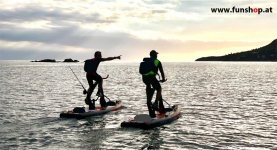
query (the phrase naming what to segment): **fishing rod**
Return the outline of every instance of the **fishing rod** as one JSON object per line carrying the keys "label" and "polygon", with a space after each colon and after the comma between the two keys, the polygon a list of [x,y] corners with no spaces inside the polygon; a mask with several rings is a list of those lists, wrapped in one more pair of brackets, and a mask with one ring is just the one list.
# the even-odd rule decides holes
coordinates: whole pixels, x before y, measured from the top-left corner
{"label": "fishing rod", "polygon": [[[83,94],[87,94],[87,90],[85,89],[83,85],[78,78],[70,66],[68,67],[70,68],[72,72],[75,76],[83,88],[84,89]],[[101,79],[106,79],[110,76],[108,75],[105,77]]]}
{"label": "fishing rod", "polygon": [[70,68],[72,72],[75,76],[83,88],[84,89],[84,93],[88,93],[87,92],[83,85],[78,78],[74,72],[69,65],[69,69]]}

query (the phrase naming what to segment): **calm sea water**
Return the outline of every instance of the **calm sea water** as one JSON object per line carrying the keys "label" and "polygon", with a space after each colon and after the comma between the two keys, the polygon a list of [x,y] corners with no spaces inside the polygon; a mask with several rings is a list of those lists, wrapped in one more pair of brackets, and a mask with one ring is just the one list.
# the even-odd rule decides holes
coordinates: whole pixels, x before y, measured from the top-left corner
{"label": "calm sea water", "polygon": [[59,118],[59,112],[79,106],[84,106],[84,95],[82,95],[82,88],[68,66],[71,66],[83,84],[88,87],[83,69],[83,63],[34,63],[26,61],[0,61],[0,103],[1,107],[0,116],[0,149],[68,149],[171,149],[277,149],[277,103],[277,64],[272,62],[202,62],[180,63],[163,63],[166,76],[169,80],[162,84],[164,99],[171,104],[179,104],[181,107],[182,117],[173,123],[149,130],[126,128],[121,128],[120,123],[140,113],[147,114],[145,87],[138,72],[139,63],[105,62],[100,64],[98,73],[103,76],[110,75],[108,79],[104,81],[105,94],[112,100],[122,100],[124,105],[121,110],[100,116],[87,118],[82,120]]}

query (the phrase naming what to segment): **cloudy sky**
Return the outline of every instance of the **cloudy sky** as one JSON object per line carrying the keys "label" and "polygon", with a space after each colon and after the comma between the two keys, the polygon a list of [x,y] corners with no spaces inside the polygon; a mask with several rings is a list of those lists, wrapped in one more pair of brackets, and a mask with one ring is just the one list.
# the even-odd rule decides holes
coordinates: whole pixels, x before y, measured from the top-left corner
{"label": "cloudy sky", "polygon": [[[122,55],[122,60],[127,61],[140,61],[144,57],[149,55],[150,50],[154,49],[159,52],[159,59],[162,61],[193,61],[199,57],[208,56],[217,56],[236,52],[245,51],[260,47],[265,45],[277,38],[277,1],[273,0],[136,0],[132,1],[124,0],[18,0],[1,0],[0,17],[0,59],[25,60],[34,60],[48,58],[59,60],[66,58],[71,58],[81,60],[93,57],[94,51],[101,51],[103,57]],[[211,8],[231,8],[235,6],[237,8],[272,8],[272,13],[212,13]]]}

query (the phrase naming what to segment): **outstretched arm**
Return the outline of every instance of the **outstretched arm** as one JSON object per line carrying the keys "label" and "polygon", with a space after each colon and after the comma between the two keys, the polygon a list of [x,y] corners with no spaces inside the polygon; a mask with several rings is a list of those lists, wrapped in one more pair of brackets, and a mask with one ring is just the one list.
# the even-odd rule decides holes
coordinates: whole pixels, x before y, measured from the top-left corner
{"label": "outstretched arm", "polygon": [[114,57],[103,58],[103,61],[108,61],[116,59],[121,59],[121,54],[120,56]]}

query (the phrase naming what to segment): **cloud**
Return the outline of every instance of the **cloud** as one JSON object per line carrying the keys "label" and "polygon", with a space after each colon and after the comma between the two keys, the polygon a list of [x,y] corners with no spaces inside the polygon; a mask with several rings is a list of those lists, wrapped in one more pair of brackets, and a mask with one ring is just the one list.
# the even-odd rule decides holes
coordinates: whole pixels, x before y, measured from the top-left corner
{"label": "cloud", "polygon": [[49,21],[53,24],[55,24],[63,21],[70,22],[91,23],[111,23],[115,22],[116,17],[115,16],[113,17],[102,19],[99,13],[94,13],[89,15],[85,15],[75,11],[69,12],[65,12],[61,10],[57,9],[51,9],[43,7],[37,6],[25,6],[27,7],[18,8],[10,10],[8,9],[0,9],[0,17],[2,22],[11,22],[15,23],[28,22],[32,22],[40,20]]}
{"label": "cloud", "polygon": [[[1,49],[0,54],[0,60],[36,60],[47,59],[51,59],[62,60],[66,58],[70,58],[74,59],[76,58],[70,56],[74,56],[74,53],[71,53],[70,55],[64,51],[39,51],[32,49],[31,51],[28,47],[28,50],[21,50],[23,49],[17,50],[5,49]],[[80,55],[80,53],[77,54]],[[59,59],[56,59],[57,58]]]}
{"label": "cloud", "polygon": [[152,10],[152,12],[153,14],[158,13],[166,13],[168,11],[164,10]]}
{"label": "cloud", "polygon": [[50,29],[31,29],[21,28],[13,29],[12,32],[9,30],[1,30],[1,35],[0,40],[11,41],[15,42],[20,41],[39,42],[47,44],[55,44],[67,46],[80,47],[86,48],[103,49],[110,49],[115,46],[123,43],[131,39],[131,35],[125,33],[119,32],[105,32],[100,30],[84,29],[77,26],[70,26],[66,27],[54,27]]}
{"label": "cloud", "polygon": [[[188,0],[160,0],[116,1],[88,1],[74,0],[52,1],[37,1],[32,3],[29,1],[13,1],[3,0],[0,10],[0,45],[1,59],[11,58],[36,59],[46,56],[54,58],[64,59],[64,55],[75,56],[81,59],[91,55],[91,53],[97,50],[103,51],[104,56],[124,55],[127,60],[135,60],[148,54],[151,49],[156,49],[161,52],[161,57],[164,54],[176,54],[176,57],[182,54],[187,54],[192,57],[191,53],[211,52],[211,56],[217,50],[226,53],[230,53],[225,49],[234,50],[247,50],[251,47],[262,46],[269,43],[268,41],[276,38],[277,27],[273,26],[277,23],[277,19],[275,13],[269,14],[213,14],[210,9],[213,7],[253,7],[276,6],[276,2],[252,1],[211,0],[207,1],[201,0],[194,1]],[[20,57],[12,56],[20,53]]]}
{"label": "cloud", "polygon": [[[98,50],[102,51],[104,57],[123,55],[123,59],[130,61],[139,60],[144,57],[148,56],[150,50],[154,49],[160,52],[160,56],[165,56],[171,54],[185,55],[192,60],[197,59],[194,57],[202,57],[203,55],[194,56],[190,55],[196,52],[203,52],[203,54],[209,51],[218,51],[226,49],[230,49],[234,48],[232,52],[236,52],[237,47],[246,47],[242,50],[248,50],[249,45],[256,49],[257,45],[264,46],[263,42],[259,42],[223,41],[191,41],[169,40],[162,39],[150,40],[146,40],[140,39],[122,34],[124,36],[118,36],[121,34],[117,34],[115,38],[119,41],[113,41],[113,39],[109,39],[96,41],[91,41],[91,45],[86,47],[82,45],[75,45],[75,47],[67,46],[62,46],[58,44],[53,44],[49,45],[41,43],[31,42],[33,43],[23,42],[15,42],[8,44],[4,42],[0,42],[1,55],[1,59],[5,59],[12,58],[14,53],[22,54],[20,58],[23,59],[43,59],[46,55],[49,58],[60,59],[64,59],[64,57],[74,57],[74,59],[87,59],[87,57],[93,57],[93,53]],[[163,60],[170,61],[165,57],[161,57],[165,59]],[[30,53],[35,54],[37,55],[30,55]],[[18,57],[15,55],[14,59]],[[210,55],[216,55],[215,53]],[[174,60],[176,60],[177,56]],[[178,58],[179,60],[182,58]]]}

